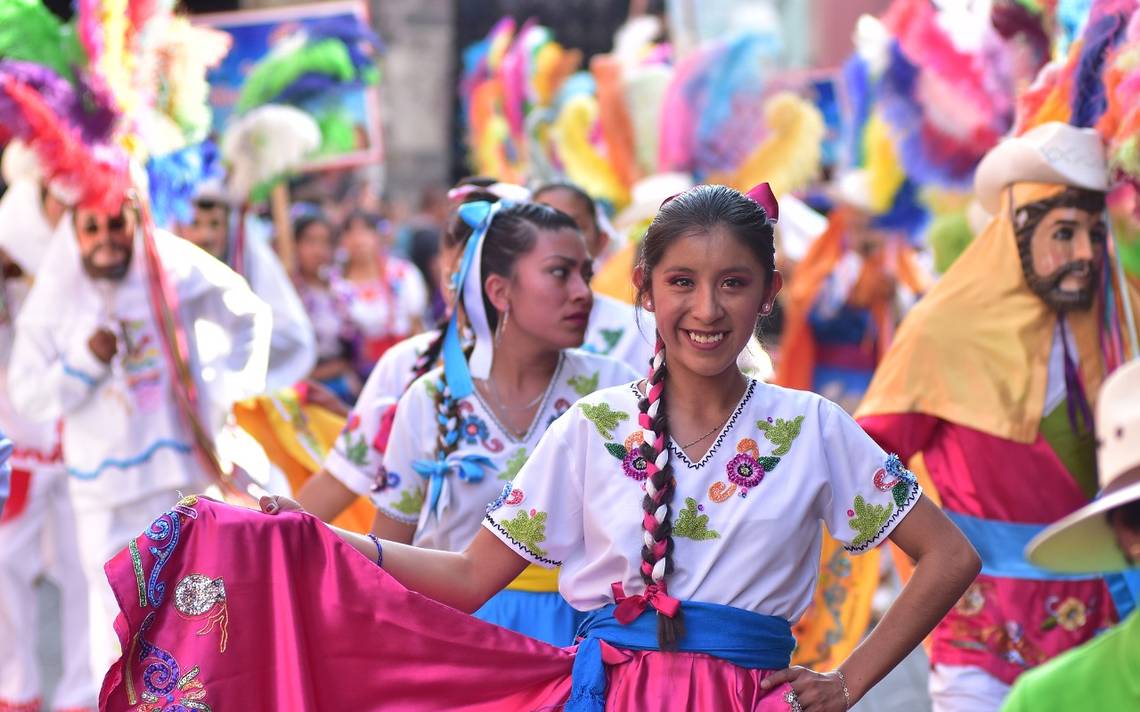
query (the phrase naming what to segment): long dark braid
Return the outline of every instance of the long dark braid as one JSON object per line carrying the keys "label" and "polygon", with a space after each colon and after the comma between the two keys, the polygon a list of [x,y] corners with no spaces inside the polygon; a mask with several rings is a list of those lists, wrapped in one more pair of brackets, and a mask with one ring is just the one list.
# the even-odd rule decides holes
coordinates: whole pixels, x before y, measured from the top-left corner
{"label": "long dark braid", "polygon": [[[648,229],[638,255],[638,266],[641,276],[637,286],[637,304],[642,305],[649,297],[652,272],[672,243],[684,237],[703,234],[722,226],[753,251],[771,279],[775,269],[773,226],[766,211],[759,203],[726,186],[701,185],[664,202]],[[658,334],[646,381],[645,394],[639,401],[639,424],[643,431],[643,442],[639,450],[647,464],[646,494],[642,501],[643,542],[640,574],[645,584],[667,593],[667,578],[674,570],[674,547],[671,503],[675,492],[676,482],[670,460],[666,391],[667,366],[664,342]],[[675,650],[684,634],[683,612],[679,609],[673,617],[658,613],[658,643],[661,650]]]}

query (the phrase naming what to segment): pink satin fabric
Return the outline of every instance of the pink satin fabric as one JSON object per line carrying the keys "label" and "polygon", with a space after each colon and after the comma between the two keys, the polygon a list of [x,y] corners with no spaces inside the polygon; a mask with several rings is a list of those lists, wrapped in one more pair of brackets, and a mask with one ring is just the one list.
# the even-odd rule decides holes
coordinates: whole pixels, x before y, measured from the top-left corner
{"label": "pink satin fabric", "polygon": [[[569,696],[575,648],[559,649],[477,619],[408,590],[308,514],[267,515],[201,498],[188,507],[197,517],[179,513],[180,536],[154,581],[167,587],[156,608],[147,594],[159,551],[170,541],[155,542],[144,533],[136,541],[141,569],[138,577],[128,549],[121,552],[105,567],[122,612],[115,624],[125,653],[106,676],[100,698],[100,710],[173,710],[182,701],[205,703],[215,710],[459,710],[470,711],[559,709]],[[603,644],[609,686],[608,709],[648,712],[673,710],[784,711],[786,685],[764,694],[759,684],[769,671],[748,670],[699,654],[622,651]],[[225,590],[225,651],[221,651],[221,625],[209,629],[208,619],[220,620],[220,604],[200,615],[186,615],[175,603],[177,585],[191,573],[222,580]],[[162,673],[171,673],[178,666],[174,690],[149,703],[143,695],[164,687]],[[140,635],[145,619],[153,613],[152,624]],[[181,683],[196,666],[198,675]]]}

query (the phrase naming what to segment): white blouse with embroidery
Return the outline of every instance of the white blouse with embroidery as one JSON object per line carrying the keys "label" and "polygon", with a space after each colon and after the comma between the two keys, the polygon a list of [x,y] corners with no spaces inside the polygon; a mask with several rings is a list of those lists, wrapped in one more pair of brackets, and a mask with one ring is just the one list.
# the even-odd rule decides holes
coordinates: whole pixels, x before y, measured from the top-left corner
{"label": "white blouse with embroidery", "polygon": [[357,495],[368,496],[382,474],[383,451],[380,445],[388,439],[386,429],[392,426],[393,408],[412,380],[413,370],[418,359],[427,351],[439,332],[429,331],[401,341],[386,351],[369,375],[341,433],[330,450],[323,464],[324,469]]}
{"label": "white blouse with embroidery", "polygon": [[[489,504],[503,493],[539,442],[546,429],[577,400],[597,390],[635,379],[636,374],[620,361],[578,350],[565,350],[529,430],[522,438],[513,437],[501,424],[477,392],[458,402],[459,424],[458,445],[447,459],[447,473],[433,474],[430,467],[437,459],[437,417],[435,395],[443,370],[438,368],[415,382],[399,401],[383,463],[386,476],[383,488],[373,492],[372,500],[382,513],[397,521],[417,526],[414,542],[417,546],[452,551],[462,550],[474,538]],[[438,497],[433,508],[433,478],[438,487]]]}
{"label": "white blouse with embroidery", "polygon": [[[821,544],[820,519],[851,552],[863,552],[880,544],[920,498],[921,488],[895,456],[888,457],[840,407],[814,394],[752,382],[710,451],[694,464],[670,441],[671,461],[677,484],[672,503],[676,570],[668,577],[669,594],[677,598],[722,604],[796,621],[810,604],[817,579]],[[637,423],[639,394],[636,383],[602,390],[582,400],[550,428],[514,481],[509,492],[494,503],[483,524],[528,560],[549,567],[560,565],[559,590],[572,606],[585,612],[613,602],[610,584],[620,581],[629,595],[645,590],[640,574],[645,464],[637,450],[643,433]]]}
{"label": "white blouse with embroidery", "polygon": [[652,313],[643,310],[639,315],[633,306],[604,295],[595,294],[582,350],[612,357],[629,365],[639,374],[647,371],[655,337],[655,321]]}

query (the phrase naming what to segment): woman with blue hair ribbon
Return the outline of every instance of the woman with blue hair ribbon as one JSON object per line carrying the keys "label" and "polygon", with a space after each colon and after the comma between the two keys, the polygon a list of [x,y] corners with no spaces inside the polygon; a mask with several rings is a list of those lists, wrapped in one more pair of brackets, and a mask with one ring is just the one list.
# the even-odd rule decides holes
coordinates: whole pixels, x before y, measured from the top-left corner
{"label": "woman with blue hair ribbon", "polygon": [[[427,373],[410,387],[398,404],[383,464],[384,470],[372,499],[379,512],[374,532],[385,539],[450,551],[463,551],[476,534],[489,507],[526,497],[510,483],[546,430],[574,402],[598,389],[631,381],[637,373],[616,360],[578,350],[584,338],[592,303],[590,288],[591,263],[582,234],[570,217],[546,206],[502,201],[469,203],[459,207],[459,215],[472,229],[456,279],[458,304],[446,329],[442,350],[443,367]],[[556,645],[571,645],[579,617],[557,592],[557,572],[535,566],[528,569],[477,613],[479,617]],[[461,310],[475,339],[468,357],[458,329]]]}

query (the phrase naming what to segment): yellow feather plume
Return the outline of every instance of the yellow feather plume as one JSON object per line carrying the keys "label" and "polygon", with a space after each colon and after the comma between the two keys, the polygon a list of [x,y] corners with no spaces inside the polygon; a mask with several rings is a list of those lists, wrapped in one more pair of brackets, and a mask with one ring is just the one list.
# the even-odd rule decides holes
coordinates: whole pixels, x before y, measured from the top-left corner
{"label": "yellow feather plume", "polygon": [[897,192],[905,180],[905,174],[898,159],[890,133],[890,127],[877,113],[869,118],[863,137],[864,144],[865,164],[869,180],[871,208],[874,214],[882,214],[890,210]]}
{"label": "yellow feather plume", "polygon": [[770,132],[764,140],[726,182],[734,188],[745,191],[766,180],[777,196],[809,186],[819,176],[821,156],[821,143],[826,132],[822,116],[816,107],[792,92],[779,92],[765,102],[765,122]]}

